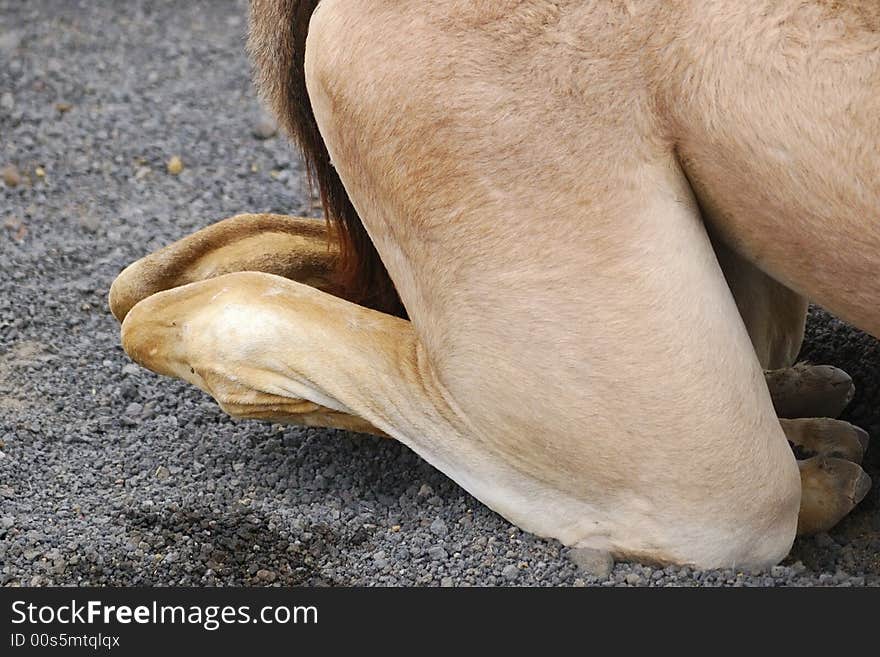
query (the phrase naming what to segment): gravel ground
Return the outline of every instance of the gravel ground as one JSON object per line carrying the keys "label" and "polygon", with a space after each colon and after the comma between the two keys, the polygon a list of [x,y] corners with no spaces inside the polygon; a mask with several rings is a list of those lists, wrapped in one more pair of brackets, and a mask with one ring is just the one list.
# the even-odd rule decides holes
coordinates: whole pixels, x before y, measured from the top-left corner
{"label": "gravel ground", "polygon": [[[0,582],[4,585],[298,585],[847,585],[880,584],[880,515],[877,490],[834,532],[797,543],[789,560],[766,573],[694,570],[617,564],[608,578],[588,575],[562,545],[527,535],[497,516],[398,443],[326,430],[303,429],[228,420],[207,396],[179,382],[159,378],[129,362],[119,346],[117,325],[105,307],[109,284],[123,266],[151,250],[218,219],[246,210],[315,215],[313,203],[303,191],[301,163],[282,138],[265,138],[243,48],[246,21],[244,2],[97,2],[0,0],[0,165],[8,184],[0,183]],[[880,436],[879,343],[814,310],[805,357],[847,368],[860,388],[847,417]],[[868,470],[880,482],[877,448],[868,453]],[[184,170],[172,176],[166,165],[175,154]]]}

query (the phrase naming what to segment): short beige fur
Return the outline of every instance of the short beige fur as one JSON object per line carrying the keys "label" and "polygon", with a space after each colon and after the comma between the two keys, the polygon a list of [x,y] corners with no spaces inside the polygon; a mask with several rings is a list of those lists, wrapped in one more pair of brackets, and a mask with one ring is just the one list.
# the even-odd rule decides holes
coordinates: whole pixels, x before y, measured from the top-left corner
{"label": "short beige fur", "polygon": [[[406,308],[408,321],[353,304],[328,273],[335,251],[299,236],[313,230],[294,218],[230,219],[232,229],[192,236],[131,266],[115,283],[111,298],[129,356],[157,372],[180,377],[208,391],[233,415],[340,427],[385,435],[403,442],[505,517],[527,530],[573,545],[607,549],[621,557],[708,567],[773,565],[786,555],[798,529],[813,532],[831,527],[863,497],[870,482],[857,464],[866,445],[848,424],[833,425],[847,447],[797,462],[785,437],[811,446],[828,444],[778,420],[763,370],[791,367],[803,337],[806,298],[817,302],[866,331],[880,336],[880,10],[876,2],[742,1],[322,0],[311,19],[306,48],[306,80],[315,118],[336,169]],[[256,11],[252,30],[273,30]]]}

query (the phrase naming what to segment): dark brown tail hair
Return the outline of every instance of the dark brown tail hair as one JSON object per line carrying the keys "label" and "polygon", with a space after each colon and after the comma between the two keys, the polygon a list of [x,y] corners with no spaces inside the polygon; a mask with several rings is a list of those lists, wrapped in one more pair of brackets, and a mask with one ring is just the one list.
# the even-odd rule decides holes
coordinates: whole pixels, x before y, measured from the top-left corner
{"label": "dark brown tail hair", "polygon": [[305,46],[310,18],[320,0],[251,0],[248,47],[254,67],[255,82],[263,99],[274,112],[281,126],[299,146],[304,158],[310,191],[317,184],[326,219],[335,233],[340,246],[340,255],[337,273],[338,281],[347,300],[388,313],[404,317],[405,312],[390,277],[331,163],[329,154],[319,131],[307,93],[304,68]]}

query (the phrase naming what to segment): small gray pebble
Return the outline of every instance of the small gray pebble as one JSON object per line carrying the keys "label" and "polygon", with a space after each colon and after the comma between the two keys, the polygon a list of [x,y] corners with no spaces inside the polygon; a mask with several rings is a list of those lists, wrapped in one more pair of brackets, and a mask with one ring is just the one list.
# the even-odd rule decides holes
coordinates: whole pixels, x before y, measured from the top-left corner
{"label": "small gray pebble", "polygon": [[[101,225],[100,220],[96,214],[82,214],[77,219],[78,224],[88,232],[91,233],[96,233],[99,229]],[[135,371],[142,369],[135,365]]]}
{"label": "small gray pebble", "polygon": [[427,555],[434,561],[438,561],[445,560],[448,556],[448,552],[441,546],[433,546],[427,550]]}
{"label": "small gray pebble", "polygon": [[125,415],[133,418],[140,416],[143,410],[143,405],[137,402],[133,402],[128,404],[124,412]]}
{"label": "small gray pebble", "polygon": [[771,575],[775,578],[781,578],[785,577],[789,569],[783,566],[779,565],[775,565],[770,569]]}
{"label": "small gray pebble", "polygon": [[578,568],[584,574],[591,575],[599,579],[606,579],[611,574],[614,564],[613,558],[609,552],[590,548],[574,548],[569,551],[568,557]]}
{"label": "small gray pebble", "polygon": [[515,565],[511,564],[506,566],[502,570],[502,576],[507,580],[512,582],[518,578],[520,573],[520,569]]}
{"label": "small gray pebble", "polygon": [[269,139],[273,137],[277,134],[277,125],[273,118],[268,115],[269,114],[262,113],[253,125],[252,134],[257,138],[263,140]]}
{"label": "small gray pebble", "polygon": [[11,55],[13,51],[19,47],[21,40],[21,36],[18,32],[11,31],[0,33],[0,52],[2,52],[6,55]]}

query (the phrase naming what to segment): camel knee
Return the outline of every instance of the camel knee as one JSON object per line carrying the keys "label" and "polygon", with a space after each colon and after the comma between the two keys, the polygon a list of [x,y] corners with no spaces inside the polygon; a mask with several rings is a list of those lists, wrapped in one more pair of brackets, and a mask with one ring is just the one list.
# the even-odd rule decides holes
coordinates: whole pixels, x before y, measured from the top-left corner
{"label": "camel knee", "polygon": [[744,530],[740,544],[732,555],[731,564],[756,568],[765,568],[779,563],[789,553],[797,532],[799,511],[801,504],[801,476],[797,463],[787,444],[783,444],[785,452],[774,469],[765,469],[764,481],[755,481],[756,489],[752,495],[746,495],[747,491],[743,491],[743,496],[736,495],[731,504],[740,508],[740,521]]}

